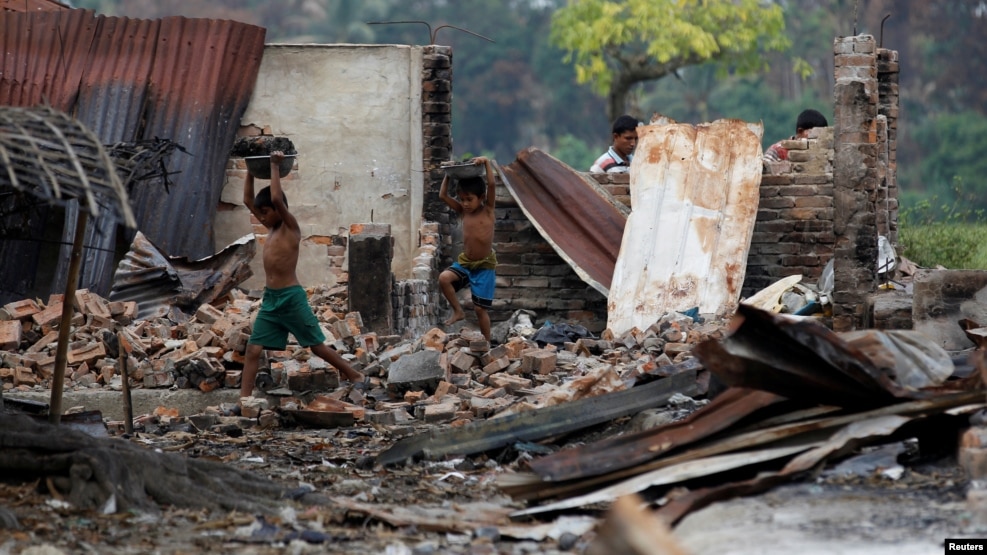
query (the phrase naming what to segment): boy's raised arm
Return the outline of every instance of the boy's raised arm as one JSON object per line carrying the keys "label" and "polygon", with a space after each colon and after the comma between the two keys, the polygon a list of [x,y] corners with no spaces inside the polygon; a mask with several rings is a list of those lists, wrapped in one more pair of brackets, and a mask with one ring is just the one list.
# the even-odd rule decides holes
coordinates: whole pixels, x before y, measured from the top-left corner
{"label": "boy's raised arm", "polygon": [[271,174],[271,182],[270,186],[272,203],[282,220],[282,223],[292,230],[298,230],[300,227],[296,219],[290,212],[284,201],[283,191],[280,182],[280,165],[285,157],[282,151],[274,151],[270,154]]}
{"label": "boy's raised arm", "polygon": [[254,204],[255,193],[254,192],[254,177],[249,171],[244,181],[243,199],[243,203],[252,214],[256,215]]}
{"label": "boy's raised arm", "polygon": [[489,209],[493,209],[495,204],[496,197],[495,182],[495,178],[493,172],[492,162],[485,156],[479,156],[473,159],[473,164],[477,165],[484,164],[485,166],[486,182],[486,197],[485,206]]}
{"label": "boy's raised arm", "polygon": [[451,208],[458,213],[461,214],[463,210],[461,204],[454,198],[448,194],[448,189],[449,177],[446,175],[440,185],[439,198],[447,204]]}

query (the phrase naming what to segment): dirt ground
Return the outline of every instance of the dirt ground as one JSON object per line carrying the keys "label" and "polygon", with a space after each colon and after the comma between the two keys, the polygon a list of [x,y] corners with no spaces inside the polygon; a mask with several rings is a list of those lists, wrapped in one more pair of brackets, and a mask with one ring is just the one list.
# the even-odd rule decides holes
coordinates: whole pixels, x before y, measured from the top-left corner
{"label": "dirt ground", "polygon": [[[274,430],[249,429],[240,437],[197,431],[173,425],[170,431],[150,429],[129,439],[152,449],[223,461],[295,488],[311,490],[325,498],[316,506],[286,501],[279,515],[257,515],[168,508],[158,515],[79,513],[40,491],[37,484],[0,485],[0,502],[16,515],[20,529],[0,531],[0,554],[149,554],[228,553],[250,554],[299,553],[476,554],[583,553],[596,536],[592,526],[606,508],[511,523],[505,513],[524,507],[498,491],[494,479],[518,468],[531,454],[512,448],[469,458],[382,468],[373,464],[375,456],[400,437],[423,429],[360,426],[328,430],[295,428]],[[911,462],[901,467],[848,475],[831,472],[777,488],[758,496],[721,502],[685,517],[674,533],[689,554],[774,554],[893,553],[897,555],[940,553],[946,537],[987,537],[987,524],[966,504],[968,481],[951,456]],[[629,418],[566,441],[571,445],[627,430]]]}

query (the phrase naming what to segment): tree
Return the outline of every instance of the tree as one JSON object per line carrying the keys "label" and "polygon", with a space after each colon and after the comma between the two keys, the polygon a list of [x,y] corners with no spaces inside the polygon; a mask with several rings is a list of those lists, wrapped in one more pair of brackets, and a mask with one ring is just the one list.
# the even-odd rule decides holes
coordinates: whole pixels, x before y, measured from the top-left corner
{"label": "tree", "polygon": [[574,61],[578,82],[592,83],[597,94],[607,94],[611,119],[625,112],[627,94],[635,84],[664,77],[682,68],[714,60],[741,73],[764,69],[763,51],[782,51],[790,44],[784,33],[783,10],[778,4],[757,0],[572,0],[569,4],[556,12],[552,20],[551,41],[568,52],[565,60]]}

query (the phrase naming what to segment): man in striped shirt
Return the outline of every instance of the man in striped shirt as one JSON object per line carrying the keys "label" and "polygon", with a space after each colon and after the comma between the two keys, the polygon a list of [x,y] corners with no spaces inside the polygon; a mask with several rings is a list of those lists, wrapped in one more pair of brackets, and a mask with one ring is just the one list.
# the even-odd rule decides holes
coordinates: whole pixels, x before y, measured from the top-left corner
{"label": "man in striped shirt", "polygon": [[[796,134],[787,140],[793,140],[806,138],[809,130],[818,127],[827,127],[828,123],[825,117],[818,111],[811,109],[806,109],[798,115],[796,126]],[[769,162],[773,163],[788,160],[788,150],[781,146],[781,140],[768,148],[765,152],[763,157],[765,162]]]}
{"label": "man in striped shirt", "polygon": [[641,123],[635,118],[628,115],[622,115],[615,120],[612,125],[612,144],[609,149],[594,162],[589,171],[593,173],[624,173],[628,171],[637,141],[637,128]]}

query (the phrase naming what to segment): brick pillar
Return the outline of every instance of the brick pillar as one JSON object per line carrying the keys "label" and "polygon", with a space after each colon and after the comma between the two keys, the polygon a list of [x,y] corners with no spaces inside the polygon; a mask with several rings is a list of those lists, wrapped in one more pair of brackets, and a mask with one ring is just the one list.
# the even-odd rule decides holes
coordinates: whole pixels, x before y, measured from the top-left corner
{"label": "brick pillar", "polygon": [[877,234],[875,208],[879,186],[877,47],[872,35],[837,38],[834,42],[835,70],[834,104],[835,108],[834,167],[834,222],[835,244],[834,260],[833,327],[834,331],[846,331],[863,327],[867,311],[867,298],[876,288]]}
{"label": "brick pillar", "polygon": [[389,224],[369,224],[351,224],[349,232],[349,273],[353,276],[348,285],[349,310],[359,312],[366,327],[379,335],[389,335],[393,334],[392,301],[393,280],[391,270],[393,255],[393,241]]}
{"label": "brick pillar", "polygon": [[424,48],[422,82],[423,167],[426,173],[424,197],[423,218],[427,221],[434,221],[448,227],[450,221],[448,208],[437,196],[444,173],[440,168],[442,162],[450,160],[452,153],[452,136],[451,132],[452,108],[452,47],[431,45]]}
{"label": "brick pillar", "polygon": [[886,170],[885,181],[878,199],[878,231],[886,236],[894,247],[898,250],[898,208],[899,192],[897,182],[897,126],[899,107],[899,73],[898,52],[886,49],[877,49],[877,60],[879,100],[878,113],[887,119],[887,148],[882,154],[886,162]]}

